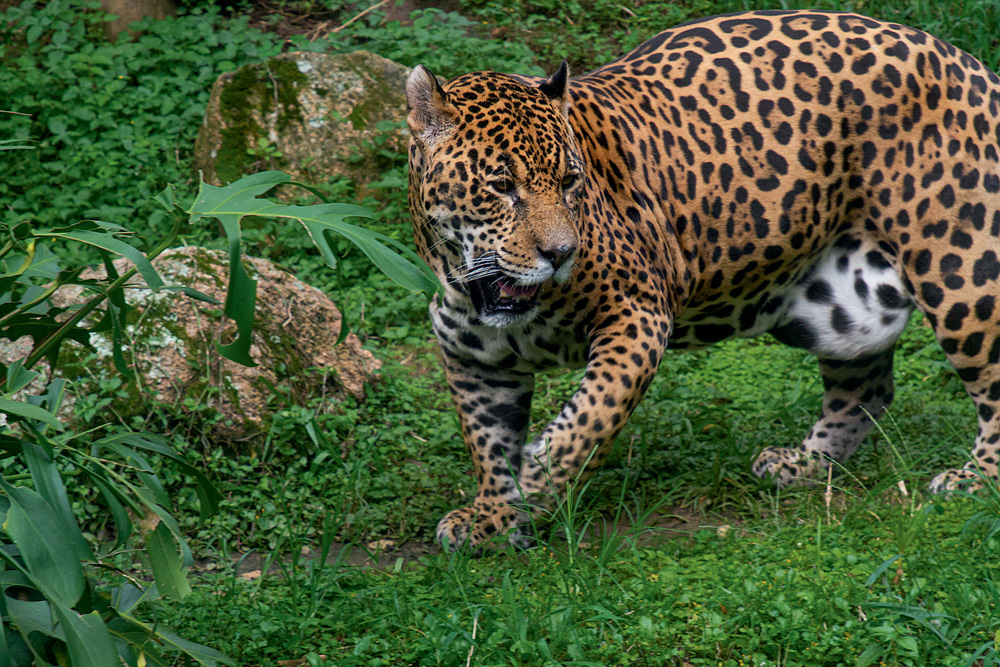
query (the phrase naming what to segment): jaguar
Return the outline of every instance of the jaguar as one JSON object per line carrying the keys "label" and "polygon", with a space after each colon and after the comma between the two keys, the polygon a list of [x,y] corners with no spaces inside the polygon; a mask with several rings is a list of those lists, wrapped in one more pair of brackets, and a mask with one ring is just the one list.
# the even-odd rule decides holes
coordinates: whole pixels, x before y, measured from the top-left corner
{"label": "jaguar", "polygon": [[[893,348],[915,308],[922,313],[976,407],[979,428],[968,462],[934,476],[929,489],[941,493],[997,480],[1000,435],[1000,79],[982,63],[954,46],[911,27],[848,13],[774,9],[699,19],[660,33],[631,52],[591,72],[571,78],[565,60],[549,78],[476,71],[443,83],[421,65],[407,79],[410,178],[408,193],[417,249],[445,286],[428,309],[479,489],[471,505],[449,512],[437,526],[437,539],[450,548],[480,548],[502,535],[519,547],[532,543],[526,525],[565,493],[568,484],[594,472],[647,390],[667,348],[696,348],[728,338],[764,334],[816,356],[824,389],[821,414],[801,445],[762,449],[752,471],[782,487],[809,482],[848,458],[893,400]],[[536,437],[528,436],[535,373],[555,367],[586,367],[575,393]]]}

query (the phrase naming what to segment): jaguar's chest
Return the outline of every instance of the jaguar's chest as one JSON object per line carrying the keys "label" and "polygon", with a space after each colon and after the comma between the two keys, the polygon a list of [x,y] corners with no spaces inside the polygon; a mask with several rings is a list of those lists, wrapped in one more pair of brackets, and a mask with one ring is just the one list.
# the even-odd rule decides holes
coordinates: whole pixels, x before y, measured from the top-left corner
{"label": "jaguar's chest", "polygon": [[482,365],[518,372],[532,373],[551,368],[568,367],[576,368],[586,365],[590,343],[584,319],[571,308],[555,312],[543,312],[530,322],[516,326],[499,328],[482,324],[470,309],[461,303],[456,304],[446,299],[435,299],[430,308],[432,323],[443,350],[451,357],[471,360]]}

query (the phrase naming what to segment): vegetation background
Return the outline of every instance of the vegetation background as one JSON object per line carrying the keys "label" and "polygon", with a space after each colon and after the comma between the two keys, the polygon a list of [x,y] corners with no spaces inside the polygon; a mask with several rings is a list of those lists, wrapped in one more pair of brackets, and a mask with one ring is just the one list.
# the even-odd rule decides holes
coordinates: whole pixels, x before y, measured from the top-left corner
{"label": "vegetation background", "polygon": [[[766,445],[798,442],[818,413],[822,390],[813,360],[766,337],[669,357],[603,470],[561,505],[537,549],[479,559],[438,553],[429,543],[440,515],[468,501],[475,491],[427,321],[424,298],[395,288],[348,242],[333,245],[340,261],[333,272],[301,231],[270,219],[246,219],[243,252],[272,259],[331,295],[383,365],[382,379],[361,403],[316,397],[305,405],[292,402],[285,387],[275,387],[270,433],[245,451],[221,448],[212,440],[213,410],[182,412],[174,405],[152,404],[136,418],[116,419],[105,407],[129,388],[121,376],[98,378],[102,392],[77,396],[73,427],[91,441],[139,431],[160,435],[186,466],[152,452],[147,457],[199,566],[190,588],[137,611],[137,622],[166,625],[229,656],[234,664],[385,665],[1000,665],[1000,491],[969,497],[929,498],[922,488],[933,471],[963,462],[976,431],[973,408],[929,332],[916,316],[896,353],[897,401],[878,431],[828,487],[781,492],[768,489],[749,473],[751,459]],[[0,108],[28,115],[0,114],[0,136],[35,148],[0,152],[0,221],[9,235],[23,220],[45,229],[92,218],[122,225],[146,252],[176,232],[175,242],[225,248],[214,228],[183,224],[150,198],[172,182],[177,201],[191,201],[198,186],[189,161],[210,88],[217,75],[288,50],[345,51],[365,49],[411,66],[421,62],[447,78],[476,68],[542,74],[566,57],[578,73],[613,59],[658,31],[692,18],[746,9],[805,6],[855,11],[916,26],[967,50],[996,70],[1000,61],[1000,1],[877,0],[798,2],[715,0],[452,0],[445,8],[383,4],[353,21],[368,5],[325,0],[185,1],[177,17],[138,24],[141,35],[108,42],[100,30],[106,18],[92,0],[0,3]],[[142,563],[114,539],[120,530],[104,494],[63,461],[70,507],[101,567],[88,564],[97,596],[112,565],[144,589]],[[406,158],[396,154],[368,205],[375,213],[367,227],[410,244],[405,198]],[[539,384],[532,419],[540,428],[573,392],[578,372],[547,375]],[[198,513],[196,470],[208,476],[220,493],[219,512],[203,521]],[[101,262],[99,248],[66,244],[53,249],[69,267]],[[223,660],[211,653],[171,652],[151,636],[143,639],[149,656],[164,647],[164,663]],[[23,459],[10,455],[0,461],[5,484],[25,483]],[[317,185],[334,200],[353,200],[353,183],[339,179]],[[46,658],[67,665],[64,653]]]}

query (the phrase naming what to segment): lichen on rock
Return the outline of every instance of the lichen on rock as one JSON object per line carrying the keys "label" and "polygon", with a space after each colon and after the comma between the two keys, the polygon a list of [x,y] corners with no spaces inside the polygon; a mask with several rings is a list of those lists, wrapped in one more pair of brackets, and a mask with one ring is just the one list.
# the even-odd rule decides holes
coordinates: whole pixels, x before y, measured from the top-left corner
{"label": "lichen on rock", "polygon": [[[195,150],[195,164],[209,183],[220,184],[263,169],[279,168],[291,174],[294,180],[317,182],[341,175],[355,181],[362,193],[368,183],[378,179],[385,166],[378,154],[381,149],[404,154],[408,136],[405,126],[405,82],[410,69],[364,50],[346,54],[286,53],[265,62],[222,75],[215,83]],[[261,139],[282,157],[256,154]]]}
{"label": "lichen on rock", "polygon": [[[257,307],[250,355],[259,365],[250,369],[219,356],[214,343],[229,342],[235,337],[236,325],[219,314],[225,296],[228,255],[221,251],[187,247],[166,251],[153,262],[166,284],[190,287],[218,300],[220,305],[196,301],[172,289],[154,292],[139,284],[126,289],[126,300],[132,308],[126,329],[126,356],[139,376],[138,388],[122,395],[114,407],[121,418],[147,410],[151,401],[170,403],[178,410],[213,408],[220,416],[213,433],[224,442],[252,442],[270,427],[270,414],[284,403],[304,405],[317,396],[352,396],[360,401],[364,396],[364,384],[372,379],[381,363],[351,333],[337,346],[342,317],[332,301],[321,291],[298,280],[267,260],[244,257],[244,267],[257,283]],[[89,377],[114,377],[109,334],[92,334],[93,353],[71,343],[60,369],[83,386]],[[68,305],[79,299],[79,287],[61,290],[52,300]],[[128,270],[127,260],[116,260],[118,271]],[[276,396],[275,387],[286,387],[282,396]],[[89,364],[89,369],[75,368],[75,364]]]}

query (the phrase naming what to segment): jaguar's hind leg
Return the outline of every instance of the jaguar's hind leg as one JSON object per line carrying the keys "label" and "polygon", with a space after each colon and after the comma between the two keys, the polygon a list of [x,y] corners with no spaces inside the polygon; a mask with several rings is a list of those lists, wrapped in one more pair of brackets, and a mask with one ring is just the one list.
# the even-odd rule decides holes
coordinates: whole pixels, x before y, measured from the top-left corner
{"label": "jaguar's hind leg", "polygon": [[770,477],[781,487],[802,484],[817,477],[821,471],[825,473],[833,462],[843,462],[854,452],[874,423],[873,419],[880,417],[892,401],[894,394],[892,373],[893,351],[891,347],[883,352],[846,361],[826,359],[820,359],[819,364],[825,390],[821,416],[799,448],[769,447],[763,450],[753,465],[753,472],[760,477]]}
{"label": "jaguar's hind leg", "polygon": [[985,295],[978,301],[966,320],[969,329],[956,332],[957,326],[949,330],[949,324],[955,325],[955,321],[943,323],[946,335],[939,335],[942,345],[976,406],[978,421],[978,431],[970,459],[962,468],[949,470],[937,475],[929,485],[932,492],[979,488],[983,478],[998,480],[998,463],[1000,459],[1000,327],[995,324],[997,317],[993,310],[1000,310],[1000,304],[994,305],[999,299],[992,295]]}

